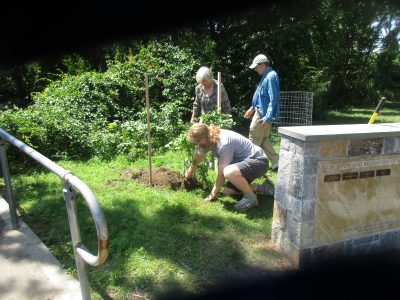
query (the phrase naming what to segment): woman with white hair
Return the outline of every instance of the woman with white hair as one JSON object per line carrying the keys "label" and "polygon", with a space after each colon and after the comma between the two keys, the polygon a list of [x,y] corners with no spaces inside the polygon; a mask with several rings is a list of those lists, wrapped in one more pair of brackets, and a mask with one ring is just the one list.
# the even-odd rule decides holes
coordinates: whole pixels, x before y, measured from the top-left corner
{"label": "woman with white hair", "polygon": [[[207,113],[216,110],[218,105],[217,101],[218,87],[218,82],[214,79],[211,71],[208,67],[202,66],[197,72],[196,77],[197,85],[195,89],[195,97],[193,105],[193,110],[190,122],[192,123],[196,123],[197,116],[201,115],[202,116]],[[231,107],[228,95],[224,87],[221,82],[221,112],[227,114],[231,114]],[[200,118],[200,122],[202,122],[202,118]]]}

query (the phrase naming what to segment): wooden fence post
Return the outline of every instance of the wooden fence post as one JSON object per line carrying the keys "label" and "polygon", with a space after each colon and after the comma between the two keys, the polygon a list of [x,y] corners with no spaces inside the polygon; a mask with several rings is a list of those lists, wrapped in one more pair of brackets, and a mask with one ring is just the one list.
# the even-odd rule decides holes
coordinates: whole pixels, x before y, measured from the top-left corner
{"label": "wooden fence post", "polygon": [[149,185],[152,186],[152,173],[151,154],[151,144],[150,125],[150,111],[149,94],[148,79],[148,75],[146,72],[145,77],[145,82],[146,98],[147,118],[147,126],[148,146],[148,151],[149,171]]}

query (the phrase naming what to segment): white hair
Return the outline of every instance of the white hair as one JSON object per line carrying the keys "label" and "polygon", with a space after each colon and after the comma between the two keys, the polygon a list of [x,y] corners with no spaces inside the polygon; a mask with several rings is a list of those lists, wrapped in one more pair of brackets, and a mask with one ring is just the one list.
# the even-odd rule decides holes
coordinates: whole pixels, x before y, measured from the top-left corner
{"label": "white hair", "polygon": [[197,72],[196,76],[196,80],[198,84],[199,84],[204,81],[205,81],[209,82],[213,80],[213,75],[211,71],[208,67],[203,67],[205,66],[201,67],[200,68]]}

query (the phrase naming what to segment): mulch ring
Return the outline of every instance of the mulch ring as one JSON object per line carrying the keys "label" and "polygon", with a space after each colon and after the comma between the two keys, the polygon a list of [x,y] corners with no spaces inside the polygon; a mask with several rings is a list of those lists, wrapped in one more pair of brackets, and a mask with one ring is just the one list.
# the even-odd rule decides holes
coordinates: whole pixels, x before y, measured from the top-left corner
{"label": "mulch ring", "polygon": [[[203,188],[202,184],[193,178],[189,180],[185,180],[184,177],[177,172],[163,167],[159,168],[152,168],[152,186],[160,188],[170,188],[174,190],[183,189],[188,190],[192,190],[200,188]],[[141,168],[136,170],[127,169],[121,170],[121,175],[123,179],[132,179],[149,186],[149,170],[145,168]]]}

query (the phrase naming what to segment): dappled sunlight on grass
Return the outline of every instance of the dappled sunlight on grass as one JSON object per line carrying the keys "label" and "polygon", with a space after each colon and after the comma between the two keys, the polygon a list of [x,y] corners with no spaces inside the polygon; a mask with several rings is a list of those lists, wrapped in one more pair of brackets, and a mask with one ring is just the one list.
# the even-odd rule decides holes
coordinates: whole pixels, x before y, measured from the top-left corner
{"label": "dappled sunlight on grass", "polygon": [[[369,108],[349,108],[338,111],[334,110],[329,111],[325,120],[317,120],[313,121],[313,125],[325,125],[348,124],[368,124],[369,121],[373,113],[374,113],[375,107]],[[391,101],[387,100],[384,105],[379,114],[375,122],[376,123],[389,123],[400,122],[400,101]]]}
{"label": "dappled sunlight on grass", "polygon": [[[94,293],[123,296],[132,293],[151,296],[177,289],[194,292],[202,290],[208,285],[226,276],[241,276],[247,272],[253,272],[256,265],[278,269],[285,264],[278,265],[272,260],[281,255],[266,242],[270,237],[273,199],[260,195],[260,205],[244,213],[235,211],[234,206],[238,199],[221,196],[216,202],[204,202],[204,197],[210,192],[201,189],[190,191],[149,187],[121,175],[121,170],[135,166],[137,162],[131,164],[120,158],[115,161],[92,160],[87,163],[62,162],[63,167],[71,170],[92,189],[101,205],[107,221],[109,236],[109,257],[104,265],[98,268],[90,268],[88,272]],[[27,216],[27,223],[38,224],[36,234],[47,242],[48,246],[65,267],[74,269],[74,262],[71,254],[66,255],[65,245],[70,245],[70,239],[66,211],[61,192],[62,185],[59,179],[52,174],[40,173],[33,176],[19,176],[16,180],[16,188],[20,205],[24,208],[21,213]],[[82,199],[78,195],[79,220],[84,244],[96,251],[96,232],[89,212]],[[42,205],[47,208],[46,214],[49,220],[57,219],[58,224],[42,222],[43,211]],[[174,158],[170,155],[166,155],[165,163]],[[45,194],[58,195],[49,197],[43,201]],[[50,234],[54,237],[47,238]]]}

